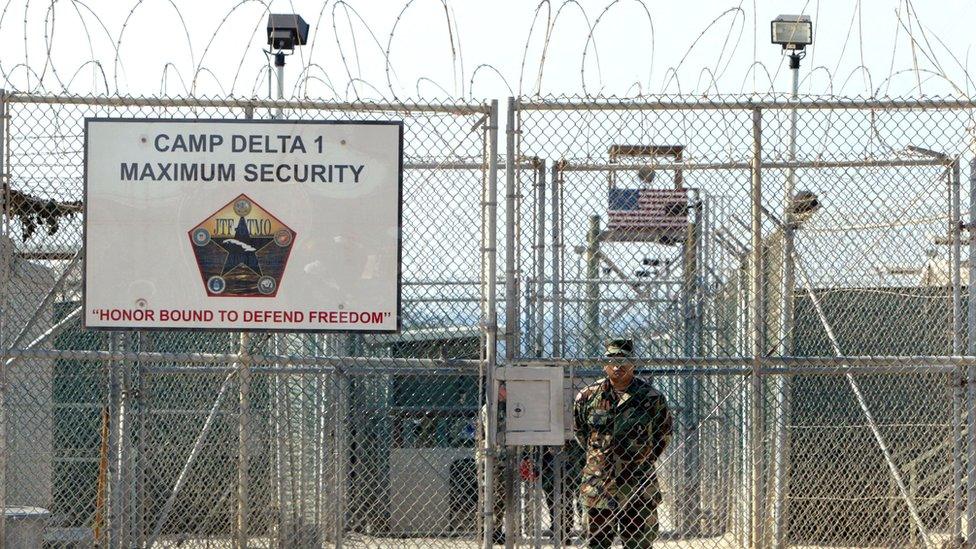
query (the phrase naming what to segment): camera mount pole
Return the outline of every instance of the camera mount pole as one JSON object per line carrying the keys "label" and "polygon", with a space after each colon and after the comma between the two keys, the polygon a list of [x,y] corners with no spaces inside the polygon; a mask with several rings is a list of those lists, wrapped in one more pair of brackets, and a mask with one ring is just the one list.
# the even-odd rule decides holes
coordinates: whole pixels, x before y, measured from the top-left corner
{"label": "camera mount pole", "polygon": [[[281,102],[284,98],[284,78],[285,56],[283,52],[279,51],[274,54],[274,65],[276,70],[277,82],[277,99]],[[282,109],[279,105],[275,110],[274,119],[283,119],[283,113]]]}

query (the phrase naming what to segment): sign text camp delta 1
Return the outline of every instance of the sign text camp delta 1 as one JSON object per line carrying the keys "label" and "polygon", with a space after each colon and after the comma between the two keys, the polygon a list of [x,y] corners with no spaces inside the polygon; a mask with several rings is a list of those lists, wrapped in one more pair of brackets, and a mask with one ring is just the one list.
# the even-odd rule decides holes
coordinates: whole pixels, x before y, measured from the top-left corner
{"label": "sign text camp delta 1", "polygon": [[[124,181],[227,181],[260,182],[359,183],[366,164],[331,164],[302,162],[294,163],[243,163],[241,173],[237,173],[237,163],[197,162],[157,162],[123,162],[120,166],[120,178]],[[160,153],[173,153],[177,155],[189,153],[215,153],[226,147],[232,153],[299,155],[306,156],[310,149],[319,156],[326,154],[323,136],[319,135],[307,147],[301,134],[231,134],[227,140],[224,135],[212,133],[174,134],[160,132],[153,139],[154,149]]]}
{"label": "sign text camp delta 1", "polygon": [[402,122],[375,122],[92,119],[86,120],[85,326],[110,329],[253,329],[387,332],[400,329],[400,233],[402,166]]}

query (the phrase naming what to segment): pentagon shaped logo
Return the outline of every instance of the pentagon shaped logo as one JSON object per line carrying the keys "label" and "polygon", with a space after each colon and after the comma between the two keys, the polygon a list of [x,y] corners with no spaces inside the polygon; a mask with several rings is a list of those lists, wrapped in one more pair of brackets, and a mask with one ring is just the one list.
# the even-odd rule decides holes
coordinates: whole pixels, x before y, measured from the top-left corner
{"label": "pentagon shaped logo", "polygon": [[296,235],[293,230],[246,195],[241,194],[191,229],[188,234],[205,289],[209,297],[274,297],[281,285],[284,272]]}

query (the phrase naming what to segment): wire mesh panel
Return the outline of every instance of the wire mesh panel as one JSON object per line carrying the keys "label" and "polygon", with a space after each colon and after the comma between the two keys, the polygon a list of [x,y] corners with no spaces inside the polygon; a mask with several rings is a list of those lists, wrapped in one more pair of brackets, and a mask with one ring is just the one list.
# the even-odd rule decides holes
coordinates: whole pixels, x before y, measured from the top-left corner
{"label": "wire mesh panel", "polygon": [[[49,547],[411,547],[429,547],[448,542],[477,543],[480,524],[476,447],[483,390],[479,376],[486,358],[486,259],[491,253],[485,243],[489,161],[489,106],[484,104],[390,104],[268,103],[227,100],[3,96],[5,203],[2,339],[5,350],[3,424],[5,441],[3,507],[36,507]],[[403,120],[405,133],[402,220],[402,330],[396,334],[211,333],[198,331],[86,332],[80,325],[84,122],[87,117],[215,119],[272,118],[276,106],[284,106],[287,120]],[[20,519],[8,513],[5,528],[16,528]]]}
{"label": "wire mesh panel", "polygon": [[[967,237],[960,212],[969,209],[962,181],[971,157],[972,104],[967,102],[758,98],[705,100],[664,97],[638,100],[552,98],[514,100],[517,161],[540,157],[550,166],[545,211],[545,231],[519,229],[520,254],[544,260],[543,266],[518,273],[521,280],[545,279],[527,300],[507,307],[534,310],[513,337],[535,342],[517,362],[563,367],[575,397],[573,426],[562,449],[522,449],[533,467],[522,467],[517,493],[532,505],[511,536],[527,547],[555,541],[588,547],[644,547],[654,540],[661,546],[937,546],[960,538],[967,512],[963,480],[973,474],[961,425],[973,403],[963,400],[961,384],[968,362],[939,358],[967,354],[969,262],[962,259]],[[561,455],[558,468],[548,467],[547,452]],[[667,421],[652,413],[666,402]],[[559,485],[559,502],[543,486]],[[635,365],[637,381],[628,382],[627,369]],[[556,520],[561,505],[572,509]]]}
{"label": "wire mesh panel", "polygon": [[[348,104],[3,95],[4,214],[0,342],[3,347],[3,529],[41,520],[49,547],[477,547],[505,542],[518,546],[643,547],[936,546],[976,537],[976,406],[975,323],[967,288],[974,270],[968,258],[973,112],[970,102],[754,98],[620,100],[521,99],[510,104],[506,156],[498,155],[498,112],[485,104]],[[85,117],[270,118],[280,105],[288,119],[404,120],[402,331],[396,334],[141,332],[85,331],[80,325]],[[506,446],[507,407],[495,366],[559,366],[565,374],[564,445]]]}

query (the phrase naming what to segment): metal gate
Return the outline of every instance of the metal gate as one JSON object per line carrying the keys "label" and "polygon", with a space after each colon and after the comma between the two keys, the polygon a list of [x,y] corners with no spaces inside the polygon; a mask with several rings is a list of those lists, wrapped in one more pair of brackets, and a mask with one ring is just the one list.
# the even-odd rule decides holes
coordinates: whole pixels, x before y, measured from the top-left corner
{"label": "metal gate", "polygon": [[[602,376],[604,339],[633,338],[639,374],[664,395],[675,421],[671,442],[654,464],[660,486],[658,544],[677,547],[929,546],[976,537],[976,361],[976,301],[967,297],[974,275],[970,229],[976,205],[971,132],[975,104],[969,101],[754,98],[516,99],[500,118],[497,103],[350,104],[222,99],[104,98],[0,94],[4,220],[0,304],[2,470],[3,530],[26,518],[41,521],[50,547],[479,547],[498,533],[517,546],[586,545],[586,511],[577,503],[583,451],[570,440],[562,447],[488,448],[482,421],[489,414],[495,366],[542,365],[564,367],[569,395]],[[402,119],[405,123],[403,246],[403,332],[395,335],[215,334],[188,331],[97,333],[80,330],[83,118],[87,117],[265,118],[279,106],[290,119]],[[629,523],[651,517],[649,504],[612,516]]]}
{"label": "metal gate", "polygon": [[[666,398],[674,418],[674,438],[656,464],[663,501],[636,500],[613,510],[614,532],[626,539],[631,524],[657,519],[668,546],[736,547],[829,546],[939,546],[974,528],[974,361],[976,319],[967,293],[974,271],[963,250],[976,257],[962,210],[976,206],[972,148],[973,103],[969,101],[754,97],[703,98],[663,97],[629,99],[581,98],[521,98],[509,102],[509,208],[519,205],[514,196],[532,204],[508,231],[515,254],[507,258],[508,302],[506,312],[506,358],[513,363],[563,365],[575,391],[600,378],[604,339],[633,338],[639,370]],[[546,543],[552,537],[583,545],[594,534],[585,510],[574,503],[584,456],[571,440],[550,459],[533,449],[525,454],[540,465],[540,475],[523,475],[515,495],[530,512],[518,535]],[[534,158],[530,187],[512,163]],[[969,170],[968,201],[961,189],[965,169]]]}

